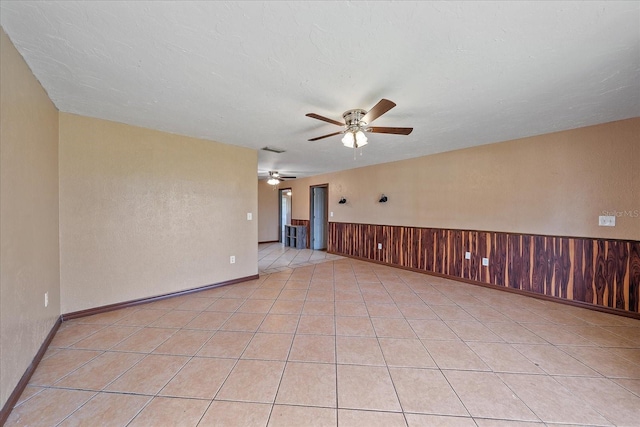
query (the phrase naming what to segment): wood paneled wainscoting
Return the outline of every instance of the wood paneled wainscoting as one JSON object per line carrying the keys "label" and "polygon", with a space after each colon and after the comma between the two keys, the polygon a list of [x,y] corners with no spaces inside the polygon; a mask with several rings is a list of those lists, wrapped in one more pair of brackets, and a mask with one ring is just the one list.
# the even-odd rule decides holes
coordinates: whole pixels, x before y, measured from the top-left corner
{"label": "wood paneled wainscoting", "polygon": [[[328,252],[463,280],[472,283],[495,286],[573,303],[579,305],[640,318],[640,241],[548,236],[499,232],[476,231],[330,222],[329,227]],[[482,266],[482,258],[487,258],[489,266]],[[466,252],[470,252],[470,259],[465,259]],[[382,249],[378,250],[378,243],[382,243]]]}
{"label": "wood paneled wainscoting", "polygon": [[308,220],[292,219],[291,221],[291,225],[300,226],[305,226],[306,228],[306,234],[307,238],[306,243],[306,248],[310,248],[310,239],[311,235],[310,232],[310,221]]}

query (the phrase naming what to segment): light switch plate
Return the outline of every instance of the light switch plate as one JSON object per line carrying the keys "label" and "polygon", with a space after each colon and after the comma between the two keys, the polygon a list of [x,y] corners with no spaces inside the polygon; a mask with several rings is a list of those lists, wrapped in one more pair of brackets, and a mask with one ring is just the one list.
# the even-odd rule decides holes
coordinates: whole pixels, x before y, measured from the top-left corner
{"label": "light switch plate", "polygon": [[382,243],[378,243],[378,249],[381,250],[382,248]]}
{"label": "light switch plate", "polygon": [[466,260],[470,260],[471,258],[471,253],[469,252],[465,252],[465,258]]}
{"label": "light switch plate", "polygon": [[482,258],[482,265],[485,266],[489,266],[489,259],[487,258]]}
{"label": "light switch plate", "polygon": [[247,214],[247,220],[252,220],[252,213],[250,212],[248,213]]}

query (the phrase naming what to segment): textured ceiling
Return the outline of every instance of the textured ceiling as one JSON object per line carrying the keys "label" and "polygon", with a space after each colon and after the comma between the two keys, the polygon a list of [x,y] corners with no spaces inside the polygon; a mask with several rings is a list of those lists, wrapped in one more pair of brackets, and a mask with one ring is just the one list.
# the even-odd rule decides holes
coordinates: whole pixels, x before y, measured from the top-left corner
{"label": "textured ceiling", "polygon": [[[288,150],[281,155],[259,151],[259,171],[275,170],[305,176],[363,166],[633,117],[640,116],[640,1],[533,2],[190,2],[96,1],[74,2],[0,1],[1,24],[58,108],[63,111],[258,149],[268,145]],[[304,116],[311,111],[340,121],[343,111],[355,108],[369,109],[383,97],[396,102],[398,106],[374,122],[378,126],[415,127],[411,136],[369,134],[369,144],[357,155],[341,145],[340,135],[310,143],[306,139],[341,130],[336,126]]]}

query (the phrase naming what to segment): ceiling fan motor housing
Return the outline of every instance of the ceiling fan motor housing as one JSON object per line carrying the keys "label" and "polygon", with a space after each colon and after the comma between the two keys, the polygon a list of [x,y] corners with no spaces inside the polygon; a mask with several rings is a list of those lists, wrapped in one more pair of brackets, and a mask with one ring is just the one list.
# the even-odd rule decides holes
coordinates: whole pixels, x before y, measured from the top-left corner
{"label": "ceiling fan motor housing", "polygon": [[343,118],[347,127],[347,131],[356,128],[363,128],[368,124],[364,122],[363,123],[362,119],[367,113],[367,111],[360,109],[352,109],[354,110],[349,110],[343,113]]}

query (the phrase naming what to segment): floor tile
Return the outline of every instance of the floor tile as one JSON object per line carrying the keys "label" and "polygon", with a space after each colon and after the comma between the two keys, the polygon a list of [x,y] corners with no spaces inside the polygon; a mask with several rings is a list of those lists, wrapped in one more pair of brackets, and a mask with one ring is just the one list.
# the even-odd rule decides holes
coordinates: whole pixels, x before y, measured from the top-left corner
{"label": "floor tile", "polygon": [[302,315],[299,322],[296,333],[302,334],[329,335],[335,335],[335,316],[315,315]]}
{"label": "floor tile", "polygon": [[540,421],[538,417],[533,414],[522,401],[515,396],[496,374],[489,372],[465,371],[445,371],[444,374],[451,386],[466,408],[473,417],[495,418],[512,420],[531,421]]}
{"label": "floor tile", "polygon": [[389,368],[394,385],[404,412],[422,413],[444,415],[469,415],[460,400],[443,375],[439,370],[429,369],[403,368]]}
{"label": "floor tile", "polygon": [[431,340],[439,340],[458,341],[460,339],[449,327],[444,321],[438,320],[409,319],[408,322],[420,339]]}
{"label": "floor tile", "polygon": [[334,316],[334,305],[335,305],[333,301],[316,301],[306,300],[303,307],[302,311],[302,315],[327,315]]}
{"label": "floor tile", "polygon": [[50,345],[50,348],[62,348],[69,347],[73,344],[91,335],[104,328],[104,325],[88,324],[73,324],[63,323],[62,325],[56,333]]}
{"label": "floor tile", "polygon": [[207,357],[239,358],[252,338],[254,334],[249,332],[238,332],[218,331],[213,336],[198,352],[196,356]]}
{"label": "floor tile", "polygon": [[129,326],[146,326],[153,322],[157,320],[165,314],[170,311],[167,309],[157,309],[153,310],[145,309],[141,309],[127,316],[115,323],[116,325]]}
{"label": "floor tile", "polygon": [[605,348],[588,347],[566,346],[558,347],[558,348],[583,363],[583,364],[605,376],[612,378],[619,378],[640,379],[640,364],[634,363],[611,352]]}
{"label": "floor tile", "polygon": [[364,426],[371,427],[407,427],[403,414],[394,412],[366,411],[339,409],[338,412],[338,427],[360,427]]}
{"label": "floor tile", "polygon": [[516,374],[498,374],[511,390],[544,422],[584,425],[612,425],[599,414],[586,402],[574,395],[553,378],[548,376]]}
{"label": "floor tile", "polygon": [[162,328],[143,328],[121,342],[113,348],[113,350],[120,351],[140,352],[147,353],[152,351],[161,344],[170,338],[176,331],[176,329]]}
{"label": "floor tile", "polygon": [[183,328],[191,329],[214,330],[218,330],[230,317],[231,313],[206,311],[201,313],[197,316],[190,322]]}
{"label": "floor tile", "polygon": [[246,313],[268,313],[274,303],[274,300],[251,299],[247,299],[242,306],[238,308],[237,312]]}
{"label": "floor tile", "polygon": [[101,351],[63,349],[50,357],[41,361],[29,382],[30,385],[37,385],[46,386],[54,383],[61,378],[67,375],[102,353]]}
{"label": "floor tile", "polygon": [[335,336],[306,335],[295,335],[292,347],[289,356],[289,361],[317,362],[324,363],[335,363]]}
{"label": "floor tile", "polygon": [[550,375],[574,375],[598,377],[600,374],[556,347],[551,345],[540,345],[512,344],[514,348]]}
{"label": "floor tile", "polygon": [[506,322],[502,323],[487,323],[486,326],[493,332],[506,342],[511,343],[534,344],[547,344],[547,342],[524,327],[516,323],[511,323]]}
{"label": "floor tile", "polygon": [[183,329],[176,332],[169,338],[153,350],[153,353],[162,354],[192,356],[196,354],[205,343],[214,335],[214,331],[194,330]]}
{"label": "floor tile", "polygon": [[272,405],[266,404],[239,402],[213,401],[198,425],[200,427],[260,427],[265,427],[269,419]]}
{"label": "floor tile", "polygon": [[136,365],[105,388],[109,391],[115,391],[128,393],[155,394],[162,389],[177,372],[186,364],[189,359],[188,357],[163,355],[148,355]]}
{"label": "floor tile", "polygon": [[313,407],[290,406],[282,405],[274,405],[269,421],[268,427],[279,427],[302,426],[316,427],[335,426],[337,422],[337,416],[336,409]]}
{"label": "floor tile", "polygon": [[640,398],[616,384],[610,380],[602,378],[566,377],[556,377],[557,381],[564,386],[567,390],[604,416],[608,421],[618,426],[631,426],[640,422]]}
{"label": "floor tile", "polygon": [[98,391],[103,389],[109,384],[120,376],[145,357],[145,354],[136,353],[106,352],[102,354],[55,383],[55,387],[72,388]]}
{"label": "floor tile", "polygon": [[235,359],[207,358],[195,357],[188,361],[184,366],[162,389],[158,394],[164,396],[180,397],[185,398],[213,399],[235,365]]}
{"label": "floor tile", "polygon": [[459,321],[449,320],[445,322],[454,333],[462,340],[467,342],[469,341],[492,342],[503,342],[503,340],[496,335],[480,322],[476,321]]}
{"label": "floor tile", "polygon": [[[335,312],[336,316],[369,316],[366,304],[362,300],[361,295],[359,291],[336,291]],[[338,299],[339,295],[343,296],[346,299]],[[355,297],[347,297],[343,295],[352,295]],[[357,296],[361,299],[356,299],[355,296]]]}
{"label": "floor tile", "polygon": [[47,389],[36,395],[23,404],[13,409],[8,418],[6,424],[7,427],[14,426],[49,426],[56,425],[94,396],[95,392],[59,389]]}
{"label": "floor tile", "polygon": [[184,427],[196,426],[208,407],[210,402],[206,400],[202,400],[175,398],[155,397],[136,417],[127,427],[155,427],[165,425]]}
{"label": "floor tile", "polygon": [[102,350],[106,350],[110,349],[128,337],[140,330],[140,327],[122,326],[107,326],[86,338],[79,341],[72,345],[72,348],[83,349]]}
{"label": "floor tile", "polygon": [[216,399],[223,400],[245,401],[263,403],[273,403],[275,398],[276,394],[284,368],[284,362],[253,360],[239,360],[216,397]]}
{"label": "floor tile", "polygon": [[472,370],[489,371],[490,369],[473,351],[466,343],[458,341],[442,341],[422,340],[427,350],[439,368],[444,369]]}
{"label": "floor tile", "polygon": [[178,310],[170,311],[148,326],[162,328],[181,328],[188,324],[192,320],[200,313],[193,311]]}
{"label": "floor tile", "polygon": [[339,316],[335,317],[336,335],[353,336],[363,336],[376,337],[375,332],[370,317],[347,317]]}
{"label": "floor tile", "polygon": [[402,411],[397,397],[387,367],[346,365],[337,365],[338,404],[339,408],[348,409],[359,409],[389,411]]}
{"label": "floor tile", "polygon": [[429,354],[420,340],[414,339],[379,338],[379,343],[383,353],[387,366],[400,367],[436,368],[436,364]]}
{"label": "floor tile", "polygon": [[410,325],[405,319],[389,318],[371,318],[371,321],[374,327],[375,332],[378,337],[399,338],[417,338],[417,337]]}
{"label": "floor tile", "polygon": [[246,299],[242,298],[220,298],[207,307],[205,311],[228,312],[234,312],[245,303]]}
{"label": "floor tile", "polygon": [[243,359],[281,360],[283,361],[287,360],[292,343],[294,334],[282,334],[260,333],[256,333],[242,355]]}
{"label": "floor tile", "polygon": [[295,362],[287,362],[276,399],[276,404],[285,404],[311,406],[336,407],[336,366],[332,364],[306,363]]}
{"label": "floor tile", "polygon": [[135,417],[151,398],[147,396],[105,393],[99,393],[80,408],[70,417],[60,424],[61,427],[84,426],[125,426]]}
{"label": "floor tile", "polygon": [[468,342],[467,345],[495,372],[529,373],[536,374],[542,374],[545,372],[520,353],[509,344],[503,343],[481,342]]}
{"label": "floor tile", "polygon": [[262,313],[243,313],[235,312],[220,328],[220,330],[233,331],[238,331],[255,332],[260,326],[266,315]]}
{"label": "floor tile", "polygon": [[475,427],[476,425],[473,419],[469,417],[440,416],[436,415],[412,414],[407,413],[406,417],[409,427]]}
{"label": "floor tile", "polygon": [[282,333],[295,333],[299,320],[299,315],[283,314],[267,314],[258,330],[259,332]]}

